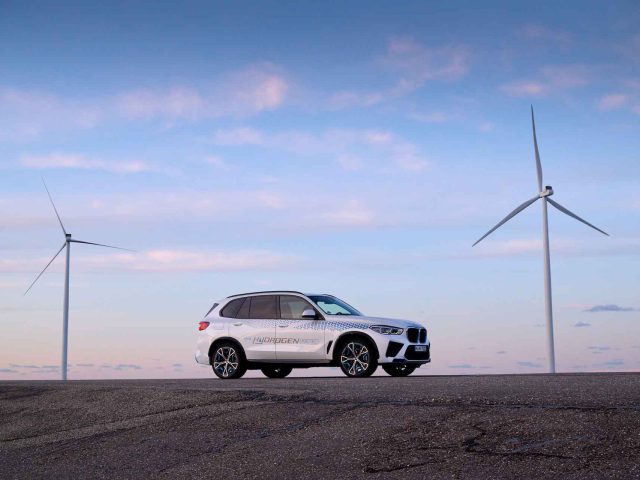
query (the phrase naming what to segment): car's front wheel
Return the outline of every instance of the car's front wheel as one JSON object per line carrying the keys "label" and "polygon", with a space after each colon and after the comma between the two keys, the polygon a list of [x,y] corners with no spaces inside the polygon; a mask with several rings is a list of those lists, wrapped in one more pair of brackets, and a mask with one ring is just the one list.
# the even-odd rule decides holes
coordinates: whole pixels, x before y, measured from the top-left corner
{"label": "car's front wheel", "polygon": [[215,375],[222,379],[236,379],[241,377],[245,374],[247,369],[246,362],[242,353],[236,345],[230,342],[222,342],[216,346],[211,357],[211,364]]}
{"label": "car's front wheel", "polygon": [[388,374],[394,377],[405,377],[409,375],[415,371],[416,367],[411,365],[403,364],[396,365],[394,364],[389,364],[387,365],[382,365],[383,370]]}
{"label": "car's front wheel", "polygon": [[341,347],[339,360],[342,371],[349,377],[367,377],[373,374],[377,368],[377,359],[375,358],[374,349],[370,341],[357,337],[353,337],[342,343]]}
{"label": "car's front wheel", "polygon": [[291,367],[274,366],[272,367],[265,367],[261,369],[262,373],[266,376],[270,378],[284,378],[289,375],[292,371]]}

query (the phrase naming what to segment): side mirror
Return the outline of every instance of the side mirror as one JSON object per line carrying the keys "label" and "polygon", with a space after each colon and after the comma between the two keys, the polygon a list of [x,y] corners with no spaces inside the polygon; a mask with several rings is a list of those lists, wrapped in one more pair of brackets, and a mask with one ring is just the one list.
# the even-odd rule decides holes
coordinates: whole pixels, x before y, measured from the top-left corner
{"label": "side mirror", "polygon": [[302,318],[309,319],[316,319],[317,317],[315,310],[311,309],[305,309],[302,313]]}

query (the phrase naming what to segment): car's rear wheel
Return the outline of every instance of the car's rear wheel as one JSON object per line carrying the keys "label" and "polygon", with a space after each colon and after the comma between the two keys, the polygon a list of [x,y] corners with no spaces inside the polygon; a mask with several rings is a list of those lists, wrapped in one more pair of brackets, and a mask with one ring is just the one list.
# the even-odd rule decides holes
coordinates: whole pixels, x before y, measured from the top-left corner
{"label": "car's rear wheel", "polygon": [[246,372],[247,368],[246,361],[240,349],[234,344],[230,342],[222,342],[216,346],[211,357],[211,364],[215,375],[222,379],[236,379],[242,377]]}
{"label": "car's rear wheel", "polygon": [[289,375],[292,371],[291,367],[274,366],[270,367],[265,367],[261,369],[262,373],[266,376],[270,378],[284,378]]}
{"label": "car's rear wheel", "polygon": [[339,361],[342,371],[349,377],[367,377],[373,374],[377,368],[377,360],[374,353],[375,351],[370,341],[359,337],[354,337],[348,339],[341,344]]}
{"label": "car's rear wheel", "polygon": [[411,365],[403,364],[396,365],[394,364],[390,364],[388,365],[382,365],[383,370],[388,374],[395,377],[405,377],[409,375],[415,371],[416,367]]}

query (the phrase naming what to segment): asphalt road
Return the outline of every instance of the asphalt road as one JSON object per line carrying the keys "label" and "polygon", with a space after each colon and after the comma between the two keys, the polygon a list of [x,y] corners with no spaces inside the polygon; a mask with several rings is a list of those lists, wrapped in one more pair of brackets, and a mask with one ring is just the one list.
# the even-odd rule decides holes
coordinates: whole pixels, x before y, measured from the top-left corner
{"label": "asphalt road", "polygon": [[343,378],[250,379],[235,381],[205,380],[34,382],[0,382],[0,478],[221,478],[226,479],[337,478],[560,478],[564,479],[640,478],[640,374],[579,374],[561,375],[429,377],[349,379]]}

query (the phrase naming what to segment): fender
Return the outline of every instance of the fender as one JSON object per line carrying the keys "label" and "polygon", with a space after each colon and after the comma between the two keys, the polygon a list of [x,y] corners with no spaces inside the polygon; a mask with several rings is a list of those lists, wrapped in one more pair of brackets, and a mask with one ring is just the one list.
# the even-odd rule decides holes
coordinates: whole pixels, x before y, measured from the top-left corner
{"label": "fender", "polygon": [[208,355],[210,359],[214,350],[218,344],[225,341],[232,343],[237,347],[238,351],[244,359],[246,359],[246,355],[242,346],[237,340],[231,337],[221,337],[212,342],[208,352]]}
{"label": "fender", "polygon": [[367,338],[373,347],[373,352],[377,361],[380,358],[378,349],[376,343],[372,337],[367,334],[360,331],[349,331],[341,334],[334,342],[330,350],[330,357],[333,361],[337,361],[339,359],[335,358],[336,352],[335,348],[345,337],[354,336],[358,336]]}

